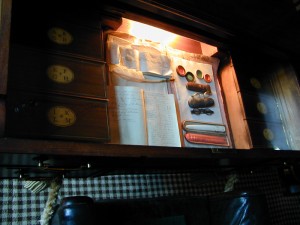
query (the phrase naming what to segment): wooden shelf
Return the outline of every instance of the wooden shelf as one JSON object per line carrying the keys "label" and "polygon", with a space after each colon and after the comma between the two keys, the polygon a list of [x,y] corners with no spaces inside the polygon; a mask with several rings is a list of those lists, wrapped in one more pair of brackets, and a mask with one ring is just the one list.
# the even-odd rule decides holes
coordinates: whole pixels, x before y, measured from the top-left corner
{"label": "wooden shelf", "polygon": [[[298,161],[300,158],[300,152],[294,151],[263,149],[247,150],[229,149],[207,148],[186,148],[170,147],[148,146],[124,145],[118,145],[98,143],[66,141],[48,140],[23,139],[11,138],[0,138],[0,154],[4,155],[13,153],[16,157],[23,154],[27,154],[44,156],[77,158],[86,159],[90,158],[94,161],[100,161],[104,159],[115,159],[119,162],[130,159],[133,160],[152,162],[161,162],[164,164],[177,165],[190,165],[191,167],[212,166],[249,166],[263,162],[276,163],[280,163],[286,161]],[[141,164],[140,167],[149,166],[145,164]]]}

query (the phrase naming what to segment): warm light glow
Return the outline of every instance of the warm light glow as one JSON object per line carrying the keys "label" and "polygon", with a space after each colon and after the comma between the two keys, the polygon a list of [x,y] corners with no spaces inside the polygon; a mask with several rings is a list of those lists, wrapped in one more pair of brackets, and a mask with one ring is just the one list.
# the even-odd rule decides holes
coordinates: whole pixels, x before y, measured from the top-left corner
{"label": "warm light glow", "polygon": [[123,23],[126,19],[129,24],[129,34],[130,34],[140,39],[145,40],[150,40],[154,42],[157,42],[163,45],[167,45],[175,39],[176,35],[176,34],[157,28],[149,25],[134,21],[123,18]]}
{"label": "warm light glow", "polygon": [[180,35],[175,34],[159,28],[155,27],[139,22],[124,18],[122,18],[122,25],[116,30],[119,32],[129,34],[137,38],[135,41],[138,42],[135,44],[140,44],[141,42],[145,44],[154,44],[156,48],[161,48],[160,50],[164,49],[165,47],[169,47],[180,50],[192,53],[200,54],[204,54],[210,56],[217,52],[217,47],[212,46]]}

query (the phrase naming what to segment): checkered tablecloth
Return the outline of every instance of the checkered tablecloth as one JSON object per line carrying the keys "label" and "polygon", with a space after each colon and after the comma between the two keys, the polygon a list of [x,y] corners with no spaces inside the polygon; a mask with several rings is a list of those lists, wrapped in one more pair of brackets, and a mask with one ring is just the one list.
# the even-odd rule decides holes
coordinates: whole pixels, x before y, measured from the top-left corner
{"label": "checkered tablecloth", "polygon": [[[96,200],[105,199],[121,199],[144,198],[152,198],[166,196],[209,196],[222,193],[228,181],[228,177],[216,175],[210,172],[192,173],[177,173],[145,174],[133,174],[111,175],[94,178],[70,179],[64,179],[58,195],[57,203],[64,197],[78,195],[83,195],[91,197]],[[300,225],[300,196],[288,196],[284,194],[283,187],[276,168],[269,167],[255,170],[257,171],[242,170],[236,172],[237,179],[234,184],[234,190],[250,190],[254,189],[265,193],[267,199],[272,225]],[[43,210],[47,201],[49,188],[39,193],[33,193],[24,187],[24,181],[16,179],[4,179],[0,181],[0,225],[38,225]]]}

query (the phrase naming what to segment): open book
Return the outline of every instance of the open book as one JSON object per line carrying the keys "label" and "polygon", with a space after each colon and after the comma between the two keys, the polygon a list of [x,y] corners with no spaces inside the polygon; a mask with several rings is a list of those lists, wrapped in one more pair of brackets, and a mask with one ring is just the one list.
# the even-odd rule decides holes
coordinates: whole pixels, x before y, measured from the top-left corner
{"label": "open book", "polygon": [[114,98],[110,103],[110,118],[112,134],[112,143],[124,144],[141,145],[164,146],[168,146],[181,147],[181,141],[174,98],[174,94],[165,94],[146,91],[138,87],[128,86],[114,86]]}

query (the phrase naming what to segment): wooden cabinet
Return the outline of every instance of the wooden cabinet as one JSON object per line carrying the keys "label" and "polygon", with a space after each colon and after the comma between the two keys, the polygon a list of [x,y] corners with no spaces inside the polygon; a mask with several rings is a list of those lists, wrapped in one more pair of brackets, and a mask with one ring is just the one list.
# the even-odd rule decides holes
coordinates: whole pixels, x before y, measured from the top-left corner
{"label": "wooden cabinet", "polygon": [[[32,5],[13,2],[11,25],[10,50],[8,68],[8,86],[6,106],[6,135],[10,137],[51,138],[70,140],[82,140],[107,142],[110,138],[108,119],[108,102],[104,53],[103,32],[99,20],[87,18],[87,21],[79,20],[71,9],[57,9],[53,2],[53,10],[45,11],[36,11],[31,9]],[[51,12],[56,9],[55,17]],[[18,10],[23,8],[27,10]]]}
{"label": "wooden cabinet", "polygon": [[[283,89],[294,88],[291,86],[281,86],[281,90],[278,90],[276,86],[280,84],[280,81],[275,79],[281,73],[287,69],[288,65],[284,65],[279,61],[287,59],[279,59],[275,56],[261,52],[247,53],[244,51],[232,51],[232,66],[234,75],[232,76],[234,85],[228,85],[227,74],[221,74],[223,85],[228,93],[230,91],[236,93],[236,101],[230,99],[229,95],[227,96],[227,100],[229,111],[229,116],[236,119],[234,110],[243,111],[240,115],[241,124],[243,122],[245,129],[245,136],[249,137],[250,148],[269,148],[285,150],[292,149],[292,144],[289,143],[289,134],[285,132],[292,128],[285,124],[284,119],[287,115],[282,112],[282,103],[277,95],[277,92],[286,91]],[[288,103],[290,98],[295,98],[292,96],[286,96],[286,103]],[[242,136],[240,131],[238,128],[235,136]],[[291,108],[285,110],[295,110]]]}
{"label": "wooden cabinet", "polygon": [[[102,5],[96,1],[89,1],[79,5],[75,3],[69,8],[58,1],[48,2],[35,6],[39,10],[33,10],[31,2],[21,2],[9,0],[1,0],[1,31],[0,48],[1,52],[0,71],[0,148],[2,177],[17,177],[20,171],[39,175],[38,171],[59,173],[62,171],[70,176],[85,176],[110,171],[145,169],[198,169],[210,167],[227,167],[253,166],[259,163],[264,164],[298,163],[300,156],[296,151],[275,151],[274,148],[289,149],[285,142],[284,125],[277,110],[273,110],[274,102],[273,95],[268,95],[272,84],[265,73],[262,62],[258,68],[247,59],[240,59],[247,50],[237,54],[233,61],[236,74],[229,70],[223,74],[232,64],[228,63],[231,49],[244,48],[251,39],[248,33],[243,41],[244,33],[235,33],[235,29],[220,28],[206,17],[200,18],[188,13],[188,9],[173,8],[162,5],[140,1],[135,5],[121,1],[115,1]],[[104,44],[105,32],[113,29],[120,25],[120,20],[122,16],[143,21],[192,38],[216,45],[220,51],[215,55],[221,62],[219,70],[222,91],[227,92],[224,96],[224,104],[227,108],[227,115],[234,142],[233,149],[221,149],[217,147],[203,148],[187,148],[147,146],[134,146],[109,144],[110,134],[108,104],[107,75]],[[274,48],[273,51],[279,54],[280,60],[287,61],[289,54]],[[269,46],[257,41],[250,46],[264,46],[256,52],[266,52]],[[264,134],[266,126],[272,133],[276,144],[268,142],[271,134]],[[291,123],[290,119],[286,118],[285,124]],[[230,87],[234,84],[235,94]],[[247,152],[239,149],[252,149]],[[88,165],[96,169],[91,171]],[[251,59],[254,54],[248,54]],[[257,92],[258,85],[261,91]],[[240,109],[243,113],[237,114]],[[295,124],[300,122],[297,118]]]}

